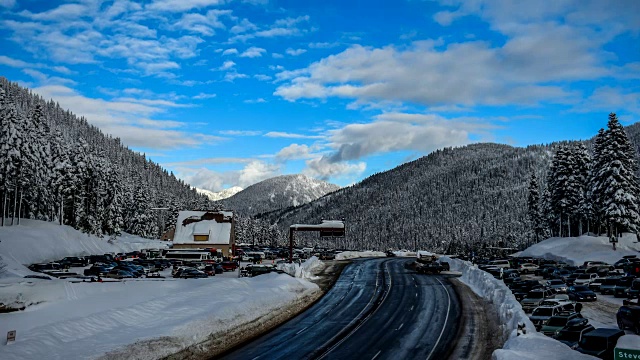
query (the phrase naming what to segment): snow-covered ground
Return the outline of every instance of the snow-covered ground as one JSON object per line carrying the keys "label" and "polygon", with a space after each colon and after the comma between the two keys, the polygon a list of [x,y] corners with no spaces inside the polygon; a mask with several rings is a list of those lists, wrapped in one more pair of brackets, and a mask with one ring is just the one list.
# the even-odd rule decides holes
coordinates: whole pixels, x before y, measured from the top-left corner
{"label": "snow-covered ground", "polygon": [[[81,359],[98,358],[108,353],[114,358],[156,359],[202,342],[212,334],[219,334],[271,313],[318,291],[319,287],[307,280],[274,273],[251,278],[239,278],[237,273],[227,273],[204,279],[172,279],[169,270],[164,271],[165,279],[137,279],[97,283],[78,279],[52,280],[26,279],[22,276],[33,273],[23,265],[59,259],[65,256],[96,254],[136,250],[143,248],[158,248],[163,244],[127,235],[110,244],[106,240],[80,233],[68,227],[44,222],[23,220],[20,226],[0,227],[0,254],[7,264],[7,268],[0,278],[0,303],[28,305],[24,311],[0,314],[0,336],[14,329],[17,334],[15,342],[0,341],[0,359]],[[298,274],[309,277],[308,271],[318,264],[311,262],[301,264]]]}
{"label": "snow-covered ground", "polygon": [[[268,274],[253,278],[238,278],[236,273],[228,273],[205,279],[174,279],[169,277],[169,270],[165,270],[166,279],[139,279],[98,283],[71,279],[61,280],[24,279],[24,275],[33,274],[25,265],[59,259],[65,256],[84,255],[164,247],[166,243],[125,235],[112,242],[78,232],[68,227],[45,222],[22,220],[21,226],[0,227],[0,254],[7,266],[0,276],[0,303],[27,305],[26,310],[0,315],[0,336],[11,330],[17,330],[16,341],[9,344],[0,341],[0,359],[27,359],[98,358],[104,356],[120,358],[156,359],[205,341],[212,334],[221,334],[319,291],[318,287],[307,280],[323,264],[315,257],[301,264],[282,266],[285,271],[295,276]],[[495,360],[528,359],[589,359],[564,345],[537,332],[507,287],[500,281],[470,263],[448,258],[453,270],[462,273],[461,280],[494,305],[499,315],[505,346],[492,354]],[[520,254],[557,259],[577,264],[587,260],[600,260],[613,263],[624,255],[638,254],[640,247],[633,236],[623,236],[615,253],[606,239],[584,236],[577,238],[553,238],[532,246]],[[345,252],[337,255],[336,259],[385,256],[383,252]],[[527,329],[526,334],[516,335],[519,322]],[[594,324],[610,325],[610,320],[595,319]],[[611,299],[605,306],[618,306],[617,300]],[[416,253],[396,254],[410,257]]]}
{"label": "snow-covered ground", "polygon": [[[453,271],[458,271],[462,273],[461,280],[480,296],[488,300],[494,307],[499,316],[505,342],[503,349],[496,350],[493,354],[493,360],[564,359],[596,359],[593,357],[584,355],[555,340],[536,332],[534,326],[530,321],[520,305],[506,285],[488,273],[478,269],[475,265],[461,260],[442,257],[441,260],[449,262]],[[617,245],[617,251],[613,250],[608,238],[602,237],[583,236],[576,238],[552,238],[534,245],[517,255],[522,256],[532,256],[565,261],[567,263],[579,265],[588,260],[599,260],[612,264],[625,255],[640,255],[640,245],[637,241],[635,235],[624,234]],[[595,317],[594,326],[615,327],[615,319],[597,317],[601,312],[596,309],[594,305],[587,304],[584,311],[586,318]],[[596,305],[602,307],[618,306],[618,299],[600,297]],[[517,324],[524,324],[527,333],[518,335]],[[634,341],[640,342],[640,336],[634,335],[627,335]]]}
{"label": "snow-covered ground", "polygon": [[375,257],[384,257],[387,255],[383,252],[377,251],[347,251],[336,254],[335,259],[336,260],[342,260],[358,258]]}

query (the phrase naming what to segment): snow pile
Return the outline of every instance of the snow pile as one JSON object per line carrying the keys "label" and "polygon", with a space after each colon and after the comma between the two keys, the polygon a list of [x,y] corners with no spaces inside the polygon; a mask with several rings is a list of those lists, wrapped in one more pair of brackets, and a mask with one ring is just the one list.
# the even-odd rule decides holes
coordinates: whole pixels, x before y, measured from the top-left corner
{"label": "snow pile", "polygon": [[[203,279],[172,279],[168,268],[161,273],[167,278],[132,279],[123,281],[85,282],[79,279],[27,279],[19,276],[31,273],[23,264],[59,259],[66,256],[128,251],[144,248],[159,248],[165,243],[147,240],[128,235],[117,239],[114,243],[78,232],[68,227],[45,222],[22,220],[22,225],[0,228],[0,254],[8,263],[8,275],[0,279],[0,303],[27,308],[23,311],[0,314],[0,335],[12,330],[17,332],[16,341],[7,345],[4,341],[0,341],[0,356],[3,360],[16,359],[88,359],[107,354],[112,359],[159,359],[189,347],[198,346],[209,340],[223,337],[227,331],[260,321],[302,302],[319,292],[319,286],[304,279],[273,273],[253,278],[238,278],[237,272],[230,272]],[[313,271],[315,261],[303,264],[301,273]]]}
{"label": "snow pile", "polygon": [[544,258],[561,261],[574,265],[582,265],[584,261],[597,260],[612,264],[626,255],[636,255],[640,256],[640,244],[635,234],[623,234],[616,245],[617,250],[614,251],[608,237],[604,236],[597,237],[584,235],[579,237],[555,238],[550,238],[532,246],[518,254],[518,256],[531,256]]}
{"label": "snow pile", "polygon": [[384,257],[387,255],[383,252],[377,251],[347,251],[336,254],[335,259],[336,260],[343,260],[356,258],[377,257]]}
{"label": "snow pile", "polygon": [[326,265],[315,256],[313,256],[306,260],[301,264],[297,263],[288,263],[278,264],[277,268],[284,271],[288,274],[296,278],[313,279],[317,278],[312,274],[319,272]]}
{"label": "snow pile", "polygon": [[133,235],[125,234],[110,243],[108,239],[82,233],[68,226],[35,220],[21,219],[21,225],[0,227],[0,255],[6,266],[4,273],[0,273],[0,277],[21,277],[33,273],[24,266],[29,264],[59,260],[67,256],[79,256],[97,254],[127,252],[148,248],[163,248],[167,247],[167,242],[155,240],[144,239]]}
{"label": "snow pile", "polygon": [[[458,271],[462,273],[460,280],[466,284],[477,294],[492,304],[498,315],[502,330],[502,338],[506,340],[503,349],[499,349],[494,352],[492,358],[496,360],[549,359],[593,359],[593,357],[582,354],[555,340],[536,332],[535,327],[509,289],[501,280],[496,279],[490,274],[478,268],[469,262],[441,256],[440,261],[447,261],[453,271]],[[518,336],[518,324],[525,324],[526,334]]]}
{"label": "snow pile", "polygon": [[399,257],[416,257],[416,252],[412,251],[406,251],[403,250],[399,251],[393,251],[394,254]]}

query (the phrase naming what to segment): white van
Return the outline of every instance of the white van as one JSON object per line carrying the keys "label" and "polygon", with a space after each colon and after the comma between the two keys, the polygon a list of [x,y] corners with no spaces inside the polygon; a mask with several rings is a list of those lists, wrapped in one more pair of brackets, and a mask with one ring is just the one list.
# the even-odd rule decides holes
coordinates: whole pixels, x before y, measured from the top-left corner
{"label": "white van", "polygon": [[492,260],[494,261],[490,261],[488,265],[493,266],[499,268],[510,268],[510,264],[508,260]]}

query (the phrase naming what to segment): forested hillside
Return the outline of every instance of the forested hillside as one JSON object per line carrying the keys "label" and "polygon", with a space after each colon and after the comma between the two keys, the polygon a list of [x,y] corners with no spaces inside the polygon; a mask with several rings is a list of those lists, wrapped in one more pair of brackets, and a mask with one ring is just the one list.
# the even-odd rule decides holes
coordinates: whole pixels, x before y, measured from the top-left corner
{"label": "forested hillside", "polygon": [[340,188],[339,186],[320,180],[315,179],[299,174],[292,175],[284,175],[268,179],[252,185],[240,192],[230,197],[220,201],[226,208],[231,209],[244,216],[248,216],[283,208],[294,206],[298,206],[316,199]]}
{"label": "forested hillside", "polygon": [[[284,235],[287,228],[292,223],[318,223],[323,219],[346,219],[347,235],[344,239],[319,239],[317,234],[296,234],[301,244],[383,250],[387,248],[424,248],[452,253],[489,246],[508,247],[523,247],[535,241],[535,233],[527,215],[528,185],[534,173],[539,180],[541,189],[545,188],[552,158],[557,148],[570,142],[519,148],[495,144],[476,144],[458,148],[441,150],[388,171],[376,174],[353,186],[345,188],[305,205],[259,214],[258,218],[277,224]],[[640,124],[633,124],[625,129],[636,151],[640,148]],[[589,140],[584,142],[591,151],[594,141]],[[603,128],[608,124],[603,117]]]}
{"label": "forested hillside", "polygon": [[[545,172],[550,155],[550,148],[543,146],[520,148],[496,144],[477,144],[459,148],[441,150],[383,173],[376,174],[355,185],[335,192],[306,205],[265,214],[261,217],[277,223],[283,228],[293,223],[319,223],[321,219],[336,219],[345,218],[347,229],[346,244],[340,240],[340,245],[356,248],[384,249],[388,247],[412,249],[416,247],[452,251],[470,244],[510,245],[519,240],[526,227],[526,207],[527,183],[532,171]],[[311,243],[317,242],[317,235],[305,237]]]}
{"label": "forested hillside", "polygon": [[124,146],[119,139],[107,136],[84,119],[62,108],[52,100],[47,101],[0,76],[0,214],[4,214],[4,225],[16,223],[20,217],[58,222],[72,226],[85,232],[100,235],[111,235],[124,231],[145,237],[157,237],[162,226],[158,221],[158,215],[152,208],[162,207],[171,209],[165,217],[167,226],[172,226],[174,219],[173,214],[182,209],[215,208],[213,203],[157,164],[146,159],[144,154],[137,153]]}

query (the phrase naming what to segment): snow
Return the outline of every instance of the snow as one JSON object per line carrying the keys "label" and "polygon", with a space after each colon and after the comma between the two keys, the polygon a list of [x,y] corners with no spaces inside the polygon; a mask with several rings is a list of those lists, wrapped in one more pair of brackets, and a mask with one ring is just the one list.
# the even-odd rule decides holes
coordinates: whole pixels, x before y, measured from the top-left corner
{"label": "snow", "polygon": [[110,244],[105,240],[83,234],[68,227],[44,222],[23,220],[22,226],[0,227],[0,255],[8,262],[8,269],[0,280],[0,303],[24,304],[28,307],[23,311],[0,314],[0,336],[11,330],[17,330],[16,341],[8,344],[0,342],[1,359],[91,359],[107,355],[111,358],[157,359],[207,340],[213,333],[224,337],[224,332],[279,310],[294,302],[319,291],[318,287],[302,277],[310,278],[310,271],[319,265],[314,260],[300,265],[300,277],[271,273],[252,278],[239,278],[237,272],[220,274],[206,279],[172,279],[168,269],[164,271],[165,279],[133,279],[124,281],[84,282],[80,279],[56,279],[52,280],[26,279],[20,276],[32,273],[23,264],[53,260],[67,256],[126,251],[144,248],[159,248],[161,243],[127,235]]}
{"label": "snow", "polygon": [[[229,211],[225,211],[213,212],[216,214],[221,214],[223,218],[222,223],[215,220],[202,220],[183,225],[183,222],[187,219],[193,217],[199,219],[208,212],[203,211],[180,211],[177,219],[176,228],[173,240],[174,244],[197,244],[207,248],[211,245],[226,245],[230,244],[232,225],[232,221],[233,213]],[[193,235],[208,235],[208,241],[196,241]]]}
{"label": "snow", "polygon": [[[169,277],[169,270],[165,270],[166,279],[137,279],[99,283],[83,282],[79,279],[52,280],[24,279],[24,275],[33,274],[24,265],[60,259],[65,256],[85,255],[165,247],[165,242],[143,239],[125,234],[112,242],[75,231],[69,227],[38,221],[22,220],[22,225],[0,227],[0,254],[7,265],[0,277],[0,303],[27,306],[24,311],[0,314],[0,336],[11,330],[17,330],[16,341],[9,344],[0,343],[1,359],[125,358],[154,359],[163,357],[204,341],[214,334],[221,337],[227,331],[284,307],[319,290],[318,286],[308,281],[324,264],[314,256],[301,264],[283,264],[278,266],[293,276],[271,273],[252,278],[238,278],[236,273],[228,273],[205,279],[174,279]],[[496,350],[492,357],[497,360],[528,359],[589,359],[593,357],[583,355],[552,339],[538,333],[509,290],[502,282],[468,262],[442,256],[473,291],[490,302],[497,312],[501,326],[501,337],[506,341],[502,349]],[[640,247],[635,241],[635,236],[624,235],[614,253],[607,238],[584,236],[577,238],[552,238],[532,246],[520,254],[559,259],[577,264],[587,260],[600,260],[613,263],[624,255],[637,254]],[[386,253],[375,251],[349,252],[337,253],[336,260],[366,257],[383,257]],[[524,324],[527,333],[518,335],[517,324]]]}
{"label": "snow", "polygon": [[640,350],[640,342],[637,335],[624,335],[618,339],[616,346],[616,348],[634,350]]}
{"label": "snow", "polygon": [[[596,359],[593,357],[582,354],[555,340],[538,333],[519,303],[508,288],[501,280],[496,279],[488,273],[479,269],[472,263],[443,256],[440,260],[449,262],[452,271],[457,271],[462,273],[460,280],[469,286],[475,293],[484,298],[492,305],[498,314],[502,330],[502,336],[506,341],[503,348],[495,351],[492,358],[496,360],[549,359]],[[516,255],[520,256],[532,256],[564,261],[570,264],[580,265],[586,260],[598,260],[612,264],[626,255],[639,255],[640,246],[634,234],[624,234],[617,245],[617,250],[613,251],[612,246],[607,237],[583,236],[575,238],[551,238],[534,245]],[[527,333],[518,335],[517,324],[524,324]],[[595,320],[594,326],[615,327],[608,322],[602,324]],[[627,341],[638,343],[638,335],[629,335],[632,339]],[[619,299],[610,299],[611,305],[617,305]]]}
{"label": "snow", "polygon": [[640,257],[640,244],[634,234],[623,234],[616,245],[617,250],[613,252],[612,245],[609,241],[608,237],[599,237],[583,235],[579,237],[557,238],[551,238],[536,244],[521,252],[518,256],[532,256],[563,261],[573,265],[582,265],[584,261],[597,260],[603,261],[609,264],[613,264],[626,255],[636,255]]}
{"label": "snow", "polygon": [[383,252],[377,251],[346,251],[336,254],[335,259],[336,260],[343,260],[356,258],[377,257],[384,257],[387,255]]}

